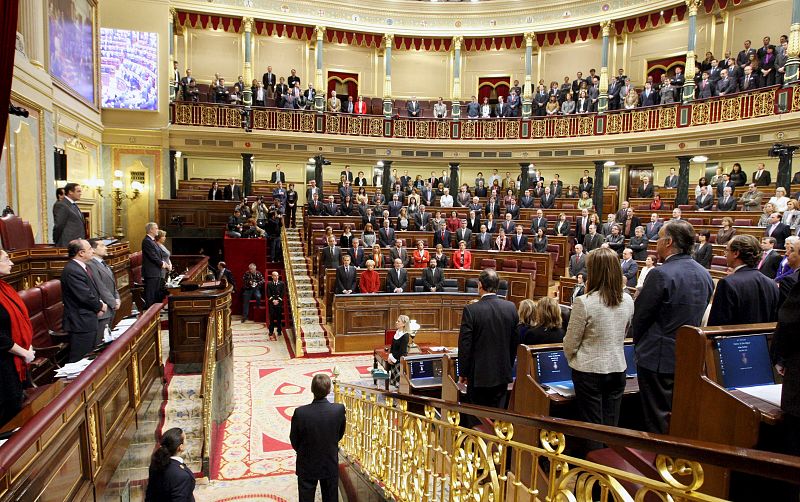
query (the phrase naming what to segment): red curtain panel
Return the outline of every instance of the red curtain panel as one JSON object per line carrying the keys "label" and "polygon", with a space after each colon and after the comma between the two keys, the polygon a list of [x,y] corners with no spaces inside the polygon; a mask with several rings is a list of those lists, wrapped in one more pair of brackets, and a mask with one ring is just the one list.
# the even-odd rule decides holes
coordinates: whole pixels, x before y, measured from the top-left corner
{"label": "red curtain panel", "polygon": [[3,138],[0,143],[4,142],[6,129],[8,120],[8,104],[10,101],[10,95],[15,54],[16,33],[18,10],[18,0],[0,0],[0,134]]}
{"label": "red curtain panel", "polygon": [[647,67],[647,76],[653,76],[654,82],[659,83],[662,75],[666,73],[670,77],[674,76],[676,67],[680,67],[683,69],[685,65],[685,55],[677,56],[657,59],[653,60],[648,60]]}
{"label": "red curtain panel", "polygon": [[330,92],[333,90],[337,90],[337,96],[344,101],[346,101],[348,96],[352,96],[355,102],[358,95],[358,75],[354,73],[335,71],[328,71],[327,82],[327,96],[330,96]]}
{"label": "red curtain panel", "polygon": [[502,95],[506,99],[510,92],[510,76],[504,76],[502,77],[480,77],[478,85],[478,99],[479,103],[483,103],[484,97],[488,97],[490,103],[497,103],[497,96]]}

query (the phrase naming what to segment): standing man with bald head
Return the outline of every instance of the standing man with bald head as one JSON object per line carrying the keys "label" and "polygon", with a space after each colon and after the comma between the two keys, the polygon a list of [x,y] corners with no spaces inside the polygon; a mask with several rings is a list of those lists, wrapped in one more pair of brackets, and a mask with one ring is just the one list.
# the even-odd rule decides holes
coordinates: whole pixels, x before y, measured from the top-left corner
{"label": "standing man with bald head", "polygon": [[63,314],[62,323],[63,328],[70,336],[70,349],[68,362],[77,362],[94,349],[98,330],[98,318],[103,316],[109,307],[101,301],[99,292],[93,278],[93,273],[86,264],[93,258],[93,251],[88,241],[81,239],[75,239],[67,245],[69,260],[63,269],[60,279],[62,291]]}

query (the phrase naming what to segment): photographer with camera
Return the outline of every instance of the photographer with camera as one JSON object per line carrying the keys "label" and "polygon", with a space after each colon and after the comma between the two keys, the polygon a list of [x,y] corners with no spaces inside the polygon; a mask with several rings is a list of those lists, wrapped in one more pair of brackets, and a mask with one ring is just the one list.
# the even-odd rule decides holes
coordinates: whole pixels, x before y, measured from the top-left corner
{"label": "photographer with camera", "polygon": [[262,290],[264,289],[265,281],[263,274],[256,269],[255,263],[250,263],[248,267],[248,271],[243,274],[242,310],[242,318],[241,322],[245,323],[248,319],[250,301],[254,299],[256,303],[260,302],[263,296]]}
{"label": "photographer with camera", "polygon": [[242,216],[241,212],[238,208],[234,210],[234,214],[228,218],[228,222],[226,228],[226,236],[232,238],[241,238],[243,230],[244,219]]}

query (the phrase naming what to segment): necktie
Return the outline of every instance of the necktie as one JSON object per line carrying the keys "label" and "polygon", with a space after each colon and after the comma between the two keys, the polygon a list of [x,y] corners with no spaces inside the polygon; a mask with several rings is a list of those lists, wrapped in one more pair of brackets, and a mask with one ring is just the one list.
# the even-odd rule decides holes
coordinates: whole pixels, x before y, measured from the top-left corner
{"label": "necktie", "polygon": [[757,268],[760,270],[769,252],[768,251],[764,251],[764,252],[761,259],[758,264]]}

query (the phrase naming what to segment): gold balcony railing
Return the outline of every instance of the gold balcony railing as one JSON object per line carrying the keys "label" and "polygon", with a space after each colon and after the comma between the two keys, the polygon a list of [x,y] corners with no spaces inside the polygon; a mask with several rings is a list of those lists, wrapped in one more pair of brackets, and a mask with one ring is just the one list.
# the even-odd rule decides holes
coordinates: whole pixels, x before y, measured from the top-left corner
{"label": "gold balcony railing", "polygon": [[[546,417],[526,417],[485,408],[450,404],[440,400],[388,393],[356,385],[336,383],[335,399],[346,406],[346,432],[340,444],[341,454],[385,491],[386,498],[405,501],[641,501],[645,500],[715,501],[723,499],[703,493],[703,464],[718,465],[788,482],[800,474],[799,458],[705,443],[701,444],[616,428]],[[577,437],[656,453],[657,480],[624,471],[565,454],[568,436],[572,442]],[[463,412],[492,422],[494,431],[485,432],[465,427],[460,423]],[[414,412],[410,408],[422,409],[422,414]]]}
{"label": "gold balcony railing", "polygon": [[[313,133],[337,136],[440,140],[492,140],[541,139],[598,136],[658,131],[724,123],[800,111],[800,93],[797,86],[775,87],[700,100],[685,105],[680,103],[613,111],[602,114],[597,113],[525,118],[449,119],[390,117],[375,115],[362,115],[255,107],[251,109],[247,124],[253,131],[272,131],[298,133]],[[242,128],[241,106],[177,101],[170,104],[172,123],[177,126],[191,126],[229,128]]]}
{"label": "gold balcony railing", "polygon": [[281,232],[281,242],[283,259],[286,277],[286,284],[289,297],[292,320],[292,325],[294,333],[295,351],[295,357],[301,357],[304,355],[303,348],[301,324],[301,319],[298,300],[297,291],[291,260],[288,248],[288,240],[286,227],[284,225]]}

